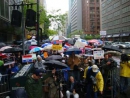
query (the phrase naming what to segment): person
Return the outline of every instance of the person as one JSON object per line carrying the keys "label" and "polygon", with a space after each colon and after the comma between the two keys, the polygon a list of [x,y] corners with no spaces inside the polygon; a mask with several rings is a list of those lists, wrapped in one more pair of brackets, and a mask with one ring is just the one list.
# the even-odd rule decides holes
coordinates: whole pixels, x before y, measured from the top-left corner
{"label": "person", "polygon": [[68,59],[68,62],[67,63],[70,68],[71,72],[70,70],[70,76],[74,76],[74,77],[76,81],[80,81],[80,70],[79,65],[81,60],[76,56],[75,57],[75,53],[73,52],[72,52]]}
{"label": "person", "polygon": [[79,94],[77,93],[78,89],[78,85],[76,81],[75,81],[73,76],[70,76],[69,81],[67,85],[67,89],[66,94],[67,98],[71,98],[70,97],[72,94],[74,98],[79,98]]}
{"label": "person", "polygon": [[46,70],[45,66],[46,68],[46,66],[42,64],[46,61],[42,60],[42,57],[39,55],[37,55],[37,59],[34,65],[34,68],[39,69],[40,69]]}
{"label": "person", "polygon": [[80,60],[76,55],[75,57],[75,53],[73,52],[72,52],[68,59],[68,62],[67,62],[70,67],[70,69],[74,69],[74,67],[75,65],[79,65],[80,64]]}
{"label": "person", "polygon": [[[86,70],[86,78],[85,76],[86,80],[86,84],[87,88],[86,98],[93,98],[97,98],[97,93],[99,90],[100,94],[103,94],[104,82],[102,75],[97,65],[94,65],[90,67]],[[93,94],[93,97],[92,96]]]}
{"label": "person", "polygon": [[42,70],[38,69],[35,69],[33,73],[31,73],[27,76],[27,80],[25,85],[25,89],[27,93],[28,98],[42,98],[43,96],[43,88],[42,87],[43,81],[47,80],[46,79],[54,74],[55,74],[56,70],[54,69],[53,68],[52,73],[49,73],[45,75],[42,74]]}
{"label": "person", "polygon": [[130,78],[130,61],[129,63],[127,54],[122,54],[121,56],[120,69],[120,90],[121,94],[125,94],[126,90],[127,92],[128,86],[128,78]]}

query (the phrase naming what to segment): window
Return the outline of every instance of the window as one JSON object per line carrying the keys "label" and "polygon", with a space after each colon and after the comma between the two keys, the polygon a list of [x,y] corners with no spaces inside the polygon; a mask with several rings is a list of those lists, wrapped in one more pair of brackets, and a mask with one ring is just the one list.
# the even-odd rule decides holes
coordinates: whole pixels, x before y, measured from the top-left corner
{"label": "window", "polygon": [[120,1],[114,4],[114,8],[115,8],[119,6],[120,6]]}

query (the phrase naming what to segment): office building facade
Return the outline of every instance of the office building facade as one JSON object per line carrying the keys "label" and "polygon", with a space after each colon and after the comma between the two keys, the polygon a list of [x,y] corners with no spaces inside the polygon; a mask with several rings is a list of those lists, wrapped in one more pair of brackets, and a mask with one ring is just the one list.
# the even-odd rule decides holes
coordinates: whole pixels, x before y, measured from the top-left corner
{"label": "office building facade", "polygon": [[107,33],[106,38],[110,40],[119,41],[119,40],[122,41],[129,41],[130,29],[130,21],[129,23],[130,19],[130,0],[100,0],[101,4],[100,7],[101,5],[101,30],[106,31]]}
{"label": "office building facade", "polygon": [[70,28],[70,32],[72,32],[82,30],[82,0],[69,0],[69,10],[68,23],[68,31]]}
{"label": "office building facade", "polygon": [[86,34],[99,34],[100,30],[100,0],[82,0],[82,20],[83,32]]}

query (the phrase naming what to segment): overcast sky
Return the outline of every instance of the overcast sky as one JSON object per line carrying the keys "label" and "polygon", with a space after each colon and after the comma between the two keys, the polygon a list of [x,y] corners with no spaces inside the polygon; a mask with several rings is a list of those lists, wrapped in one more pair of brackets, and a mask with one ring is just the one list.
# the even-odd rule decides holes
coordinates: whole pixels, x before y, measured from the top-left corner
{"label": "overcast sky", "polygon": [[68,5],[68,0],[46,0],[47,7],[47,11],[49,11],[61,9],[61,12],[64,13],[68,11],[68,7],[69,3]]}

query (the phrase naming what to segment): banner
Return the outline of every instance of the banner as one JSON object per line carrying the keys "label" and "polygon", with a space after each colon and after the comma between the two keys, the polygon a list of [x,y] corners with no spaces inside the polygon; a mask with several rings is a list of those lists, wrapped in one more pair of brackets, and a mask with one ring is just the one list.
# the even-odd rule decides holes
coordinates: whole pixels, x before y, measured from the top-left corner
{"label": "banner", "polygon": [[52,50],[62,50],[62,45],[52,45]]}
{"label": "banner", "polygon": [[22,58],[22,62],[25,63],[29,62],[33,62],[33,58],[31,54],[29,55],[23,55]]}
{"label": "banner", "polygon": [[86,46],[87,44],[88,43],[81,42],[78,40],[77,39],[74,46],[78,48],[82,48]]}
{"label": "banner", "polygon": [[99,59],[104,58],[104,50],[99,50],[101,51],[93,51],[94,59]]}

